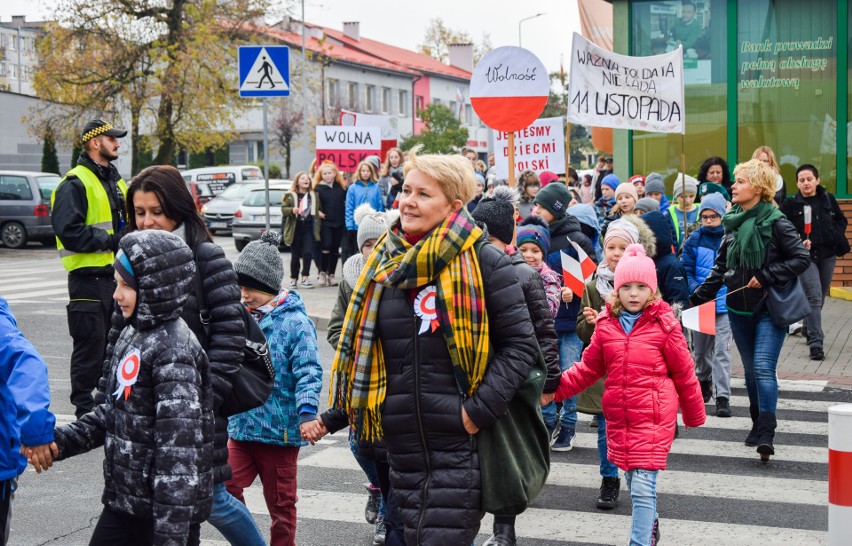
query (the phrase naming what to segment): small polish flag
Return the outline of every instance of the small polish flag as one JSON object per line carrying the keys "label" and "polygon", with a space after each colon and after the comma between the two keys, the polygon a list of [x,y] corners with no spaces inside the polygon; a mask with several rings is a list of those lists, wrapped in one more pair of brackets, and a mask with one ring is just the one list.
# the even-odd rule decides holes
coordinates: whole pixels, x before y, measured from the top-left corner
{"label": "small polish flag", "polygon": [[806,235],[810,235],[812,231],[812,208],[808,205],[804,205],[804,232]]}
{"label": "small polish flag", "polygon": [[582,274],[584,282],[588,282],[598,267],[594,262],[583,250],[578,243],[569,240],[569,241],[578,253],[579,260],[581,267]]}
{"label": "small polish flag", "polygon": [[698,306],[687,309],[682,312],[682,323],[685,328],[709,335],[716,335],[716,327],[715,323],[716,313],[716,301],[714,300]]}
{"label": "small polish flag", "polygon": [[392,206],[393,209],[398,209],[399,207],[399,198],[397,193],[397,198],[396,196]]}

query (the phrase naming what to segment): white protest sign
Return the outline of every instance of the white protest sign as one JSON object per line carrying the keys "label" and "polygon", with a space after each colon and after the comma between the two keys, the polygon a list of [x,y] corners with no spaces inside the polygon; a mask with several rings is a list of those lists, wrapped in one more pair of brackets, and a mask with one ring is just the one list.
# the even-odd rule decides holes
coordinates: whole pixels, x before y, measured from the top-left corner
{"label": "white protest sign", "polygon": [[683,80],[683,51],[681,47],[669,53],[645,57],[633,57],[621,55],[602,49],[574,32],[571,57],[569,119],[571,123],[592,126],[670,133],[684,133],[685,127],[684,87]]}
{"label": "white protest sign", "polygon": [[352,172],[362,160],[371,155],[379,155],[381,148],[381,128],[372,126],[316,126],[316,152],[317,166],[326,160],[331,160],[341,171]]}
{"label": "white protest sign", "polygon": [[[550,171],[561,174],[565,169],[564,121],[562,117],[539,118],[530,126],[514,133],[515,163],[515,169],[517,173],[527,170],[533,170],[538,174],[544,171]],[[508,179],[508,159],[509,153],[508,132],[495,131],[493,135],[493,144],[496,174],[497,178]]]}
{"label": "white protest sign", "polygon": [[470,96],[472,106],[482,121],[491,128],[503,131],[517,131],[529,125],[542,113],[548,99],[550,84],[549,75],[540,60],[531,52],[523,48],[511,46],[504,46],[492,50],[480,59],[473,72],[470,87]]}

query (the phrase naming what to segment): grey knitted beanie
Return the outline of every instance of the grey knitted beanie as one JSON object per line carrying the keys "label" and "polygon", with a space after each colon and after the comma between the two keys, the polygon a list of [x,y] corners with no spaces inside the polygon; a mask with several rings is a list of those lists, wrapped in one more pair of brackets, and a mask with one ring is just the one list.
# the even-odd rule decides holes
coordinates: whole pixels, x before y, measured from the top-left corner
{"label": "grey knitted beanie", "polygon": [[269,294],[279,294],[284,273],[283,265],[278,248],[280,240],[280,233],[271,230],[263,233],[260,240],[249,242],[234,262],[234,269],[237,274],[239,286],[254,289]]}

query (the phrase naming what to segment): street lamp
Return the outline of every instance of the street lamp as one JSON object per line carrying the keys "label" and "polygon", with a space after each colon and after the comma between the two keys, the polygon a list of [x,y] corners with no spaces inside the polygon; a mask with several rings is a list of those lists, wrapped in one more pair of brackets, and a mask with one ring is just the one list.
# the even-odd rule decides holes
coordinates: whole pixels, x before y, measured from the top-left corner
{"label": "street lamp", "polygon": [[519,34],[519,47],[522,46],[521,39],[521,24],[526,21],[545,15],[545,13],[543,12],[520,20],[518,24]]}

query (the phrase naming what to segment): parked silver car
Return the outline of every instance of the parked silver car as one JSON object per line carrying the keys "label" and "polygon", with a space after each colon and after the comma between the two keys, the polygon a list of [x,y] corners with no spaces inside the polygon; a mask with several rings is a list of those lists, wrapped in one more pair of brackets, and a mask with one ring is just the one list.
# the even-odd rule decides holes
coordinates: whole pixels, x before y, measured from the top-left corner
{"label": "parked silver car", "polygon": [[254,189],[265,187],[263,183],[249,182],[231,184],[220,194],[202,206],[201,212],[208,227],[212,233],[223,230],[231,230],[234,214],[248,194]]}
{"label": "parked silver car", "polygon": [[51,194],[61,180],[61,176],[52,173],[19,171],[0,171],[0,241],[8,248],[23,248],[29,240],[37,240],[47,245],[55,244],[55,237],[50,217],[50,204]]}
{"label": "parked silver car", "polygon": [[[266,227],[266,211],[265,188],[261,187],[251,191],[237,210],[233,222],[232,234],[236,249],[240,252],[249,242],[259,239]],[[292,185],[288,181],[282,184],[270,184],[269,196],[270,214],[270,229],[281,232],[282,227],[282,219],[281,206],[283,198]],[[281,248],[285,248],[282,241]]]}

